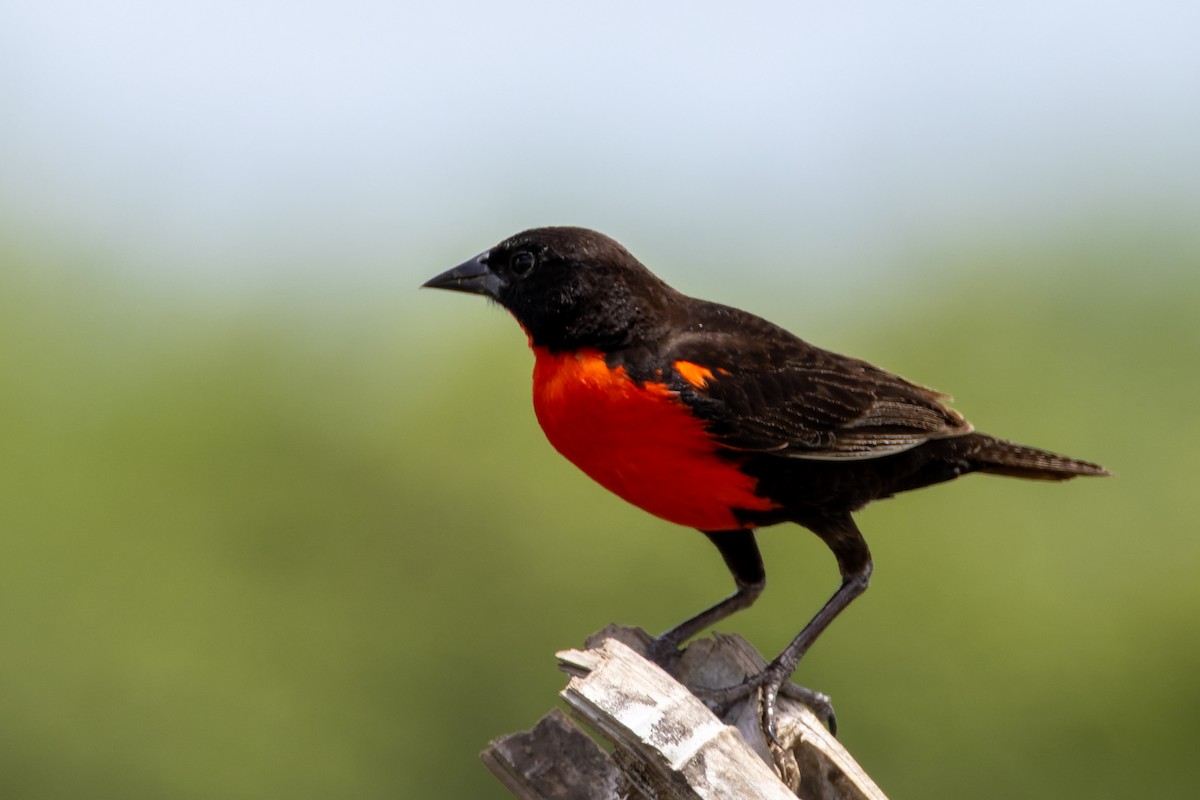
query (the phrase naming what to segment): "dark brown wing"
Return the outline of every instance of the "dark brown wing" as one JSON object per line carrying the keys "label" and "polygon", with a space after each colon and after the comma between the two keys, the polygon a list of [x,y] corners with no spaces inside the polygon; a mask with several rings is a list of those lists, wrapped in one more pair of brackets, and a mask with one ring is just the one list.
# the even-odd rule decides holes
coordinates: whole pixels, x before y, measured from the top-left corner
{"label": "dark brown wing", "polygon": [[693,309],[694,320],[658,354],[672,372],[682,399],[709,423],[710,432],[727,448],[819,460],[851,460],[875,458],[910,449],[930,440],[965,435],[974,429],[961,415],[943,404],[947,397],[862,361],[817,348],[765,320],[735,309],[700,302]]}

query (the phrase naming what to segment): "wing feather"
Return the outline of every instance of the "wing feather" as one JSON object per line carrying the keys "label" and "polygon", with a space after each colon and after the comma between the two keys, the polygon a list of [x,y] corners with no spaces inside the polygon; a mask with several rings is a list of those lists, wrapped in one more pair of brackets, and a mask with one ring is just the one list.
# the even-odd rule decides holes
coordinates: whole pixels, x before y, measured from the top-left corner
{"label": "wing feather", "polygon": [[859,460],[881,457],[916,447],[930,440],[964,435],[974,429],[960,414],[946,405],[947,396],[862,361],[820,349],[755,316],[717,305],[720,315],[692,328],[669,343],[668,363],[682,360],[711,370],[713,376],[698,385],[679,379],[680,396],[708,423],[710,431],[726,448],[814,460]]}

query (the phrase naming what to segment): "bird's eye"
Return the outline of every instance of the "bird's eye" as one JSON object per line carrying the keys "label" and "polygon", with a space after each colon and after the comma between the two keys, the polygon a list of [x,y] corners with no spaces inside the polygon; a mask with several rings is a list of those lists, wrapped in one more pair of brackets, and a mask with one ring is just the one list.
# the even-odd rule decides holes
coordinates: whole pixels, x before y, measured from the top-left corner
{"label": "bird's eye", "polygon": [[513,255],[510,263],[511,269],[514,274],[519,277],[525,277],[532,271],[536,263],[536,259],[532,252],[524,251],[520,251]]}

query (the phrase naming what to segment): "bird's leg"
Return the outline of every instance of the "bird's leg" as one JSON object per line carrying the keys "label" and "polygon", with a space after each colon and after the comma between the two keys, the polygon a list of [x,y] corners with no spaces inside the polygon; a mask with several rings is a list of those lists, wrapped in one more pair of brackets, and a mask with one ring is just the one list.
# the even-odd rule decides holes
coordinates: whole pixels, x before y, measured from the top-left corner
{"label": "bird's leg", "polygon": [[760,686],[762,694],[762,724],[771,739],[775,740],[775,704],[779,694],[799,701],[809,706],[827,723],[831,731],[836,734],[836,720],[827,696],[790,683],[789,679],[800,661],[817,638],[844,609],[868,588],[872,565],[869,559],[857,572],[843,574],[843,582],[837,591],[780,655],[763,671]]}
{"label": "bird's leg", "polygon": [[761,692],[761,711],[763,731],[775,742],[775,705],[779,694],[804,703],[828,724],[831,731],[836,733],[836,720],[828,696],[790,683],[789,679],[800,661],[818,637],[847,606],[867,589],[872,571],[870,552],[849,514],[805,523],[833,549],[842,575],[842,585],[785,649],[761,672],[739,685],[708,693],[708,701],[720,708],[742,699],[756,689]]}
{"label": "bird's leg", "polygon": [[717,548],[733,576],[736,586],[735,592],[721,601],[697,614],[657,637],[651,645],[651,655],[657,663],[666,664],[677,655],[679,646],[695,635],[731,615],[752,605],[765,588],[765,570],[752,528],[726,531],[702,531]]}

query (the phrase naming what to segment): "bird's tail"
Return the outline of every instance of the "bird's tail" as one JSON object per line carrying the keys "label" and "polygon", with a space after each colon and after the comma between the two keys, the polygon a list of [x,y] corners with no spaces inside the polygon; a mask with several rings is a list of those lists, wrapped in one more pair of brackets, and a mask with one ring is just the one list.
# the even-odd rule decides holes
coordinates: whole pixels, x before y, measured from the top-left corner
{"label": "bird's tail", "polygon": [[1107,476],[1111,474],[1108,470],[1097,464],[1014,443],[978,433],[969,434],[978,449],[972,448],[970,459],[974,468],[979,472],[1036,480],[1059,481],[1081,476]]}

